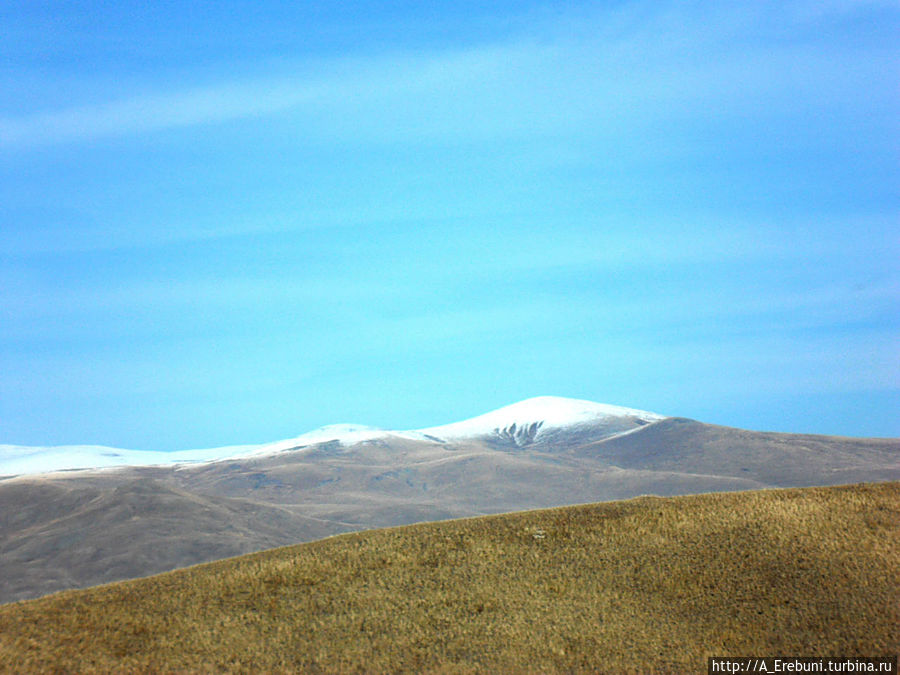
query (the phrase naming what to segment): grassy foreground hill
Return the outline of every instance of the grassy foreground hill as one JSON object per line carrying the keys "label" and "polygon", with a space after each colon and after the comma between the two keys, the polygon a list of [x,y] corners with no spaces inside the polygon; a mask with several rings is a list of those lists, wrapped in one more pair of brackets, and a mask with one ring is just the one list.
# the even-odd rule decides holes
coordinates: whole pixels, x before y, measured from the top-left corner
{"label": "grassy foreground hill", "polygon": [[500,672],[705,672],[707,655],[888,655],[900,650],[900,482],[837,487],[792,489],[632,500],[474,518],[341,535],[319,541],[211,563],[151,577],[0,606],[0,672],[382,672],[453,673]]}

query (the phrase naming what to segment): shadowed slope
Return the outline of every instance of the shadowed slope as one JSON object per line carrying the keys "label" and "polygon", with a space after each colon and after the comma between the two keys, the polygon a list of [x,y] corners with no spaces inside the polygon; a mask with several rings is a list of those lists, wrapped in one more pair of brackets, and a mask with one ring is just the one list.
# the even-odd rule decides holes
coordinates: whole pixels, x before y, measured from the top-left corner
{"label": "shadowed slope", "polygon": [[150,479],[128,481],[116,486],[83,486],[54,482],[10,484],[0,491],[0,554],[6,570],[0,577],[0,598],[33,597],[37,593],[136,577],[294,542],[322,537],[348,528],[307,518],[275,507],[251,503],[245,500],[189,494]]}
{"label": "shadowed slope", "polygon": [[7,672],[67,670],[82,672],[139,671],[484,672],[702,672],[708,655],[743,654],[870,655],[898,653],[900,638],[900,483],[718,494],[676,498],[652,498],[478,518],[343,535],[317,542],[213,563],[150,578],[0,607],[0,670]]}
{"label": "shadowed slope", "polygon": [[623,468],[665,472],[678,472],[750,478],[770,486],[824,485],[900,478],[900,441],[896,439],[874,439],[751,431],[703,423],[683,418],[668,418],[629,434],[584,445],[578,448],[574,455],[592,457]]}

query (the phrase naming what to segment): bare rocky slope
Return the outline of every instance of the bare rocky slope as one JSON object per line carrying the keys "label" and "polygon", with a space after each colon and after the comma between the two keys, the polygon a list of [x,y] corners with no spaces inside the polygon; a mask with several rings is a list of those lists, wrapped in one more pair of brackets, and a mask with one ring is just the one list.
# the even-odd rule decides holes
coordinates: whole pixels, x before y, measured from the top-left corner
{"label": "bare rocky slope", "polygon": [[322,537],[341,532],[468,516],[621,499],[649,493],[664,496],[773,487],[819,486],[900,479],[900,439],[865,439],[747,431],[616,407],[546,398],[534,399],[461,423],[413,432],[358,431],[332,427],[277,445],[277,450],[205,463],[70,471],[9,477],[0,481],[0,602],[31,598],[59,590],[148,575],[197,563]]}

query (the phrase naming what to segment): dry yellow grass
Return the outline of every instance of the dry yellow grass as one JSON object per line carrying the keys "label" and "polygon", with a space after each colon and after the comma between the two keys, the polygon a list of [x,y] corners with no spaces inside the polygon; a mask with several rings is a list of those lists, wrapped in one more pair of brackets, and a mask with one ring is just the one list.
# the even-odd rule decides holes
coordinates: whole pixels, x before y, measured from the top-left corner
{"label": "dry yellow grass", "polygon": [[0,672],[411,672],[423,673],[704,672],[708,655],[886,655],[900,651],[900,482],[831,488],[812,488],[633,500],[428,524],[352,534],[194,567],[162,575],[0,607]]}

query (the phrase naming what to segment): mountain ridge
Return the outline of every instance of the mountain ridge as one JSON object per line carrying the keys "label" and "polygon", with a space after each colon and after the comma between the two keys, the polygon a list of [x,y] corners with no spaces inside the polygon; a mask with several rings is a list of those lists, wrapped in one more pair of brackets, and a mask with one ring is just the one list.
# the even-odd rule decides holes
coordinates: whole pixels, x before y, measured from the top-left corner
{"label": "mountain ridge", "polygon": [[[522,416],[514,404],[512,411],[489,413],[460,436],[375,435],[370,428],[334,428],[307,442],[291,439],[267,446],[268,451],[217,461],[57,472],[0,478],[0,602],[29,598],[49,592],[156,573],[237,554],[311,540],[346,531],[628,498],[648,494],[666,496],[780,487],[820,486],[900,479],[900,439],[868,439],[749,431],[628,409],[610,417],[608,407],[591,403],[587,411],[594,419],[573,420],[572,407],[565,407],[563,418]],[[362,433],[366,440],[341,443],[332,431]]]}
{"label": "mountain ridge", "polygon": [[120,466],[144,466],[190,464],[233,460],[297,450],[302,447],[337,441],[344,445],[366,442],[389,436],[422,441],[449,442],[484,436],[495,436],[499,440],[521,445],[569,427],[604,422],[615,428],[617,433],[667,417],[652,412],[584,400],[553,396],[540,396],[523,400],[458,422],[412,430],[394,430],[354,423],[341,423],[322,426],[292,438],[253,445],[238,445],[169,452],[161,452],[88,445],[40,446],[0,445],[0,476],[29,475],[62,471],[99,469]]}

